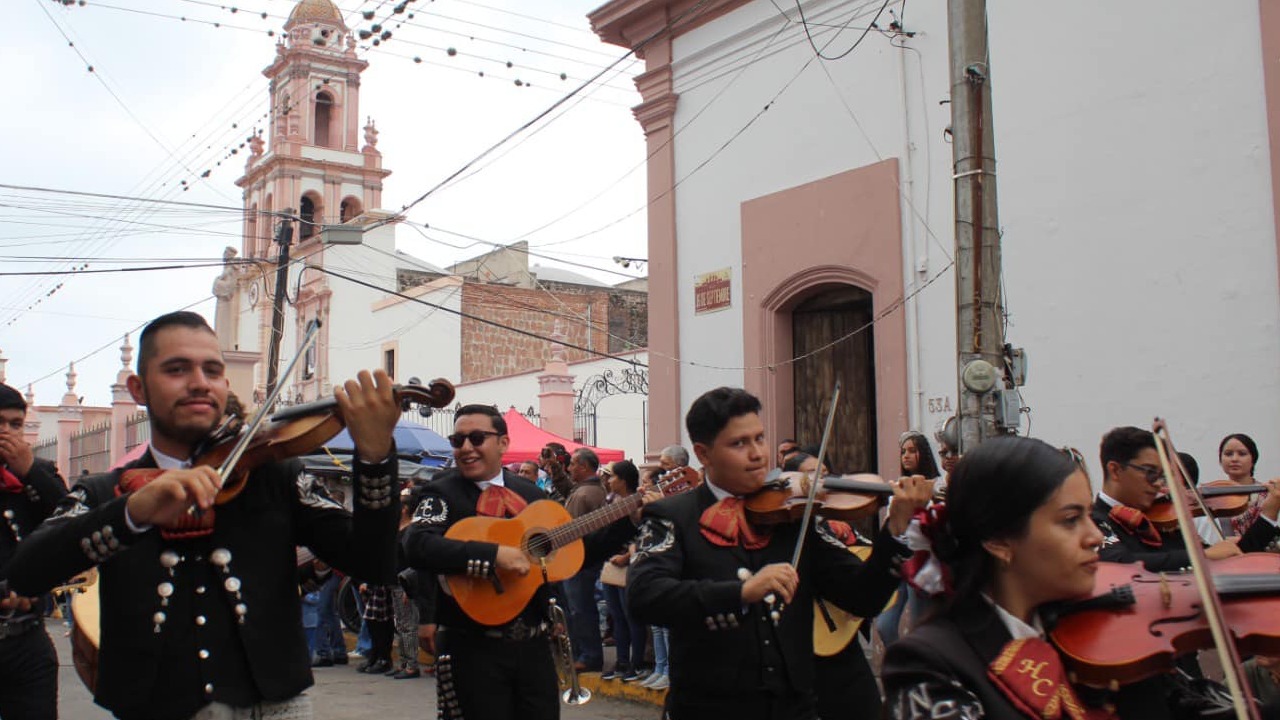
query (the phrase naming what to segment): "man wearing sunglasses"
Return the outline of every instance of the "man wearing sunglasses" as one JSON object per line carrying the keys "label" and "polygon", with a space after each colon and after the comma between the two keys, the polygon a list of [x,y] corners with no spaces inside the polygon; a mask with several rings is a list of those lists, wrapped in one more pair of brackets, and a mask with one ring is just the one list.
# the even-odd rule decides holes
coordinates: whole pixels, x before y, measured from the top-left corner
{"label": "man wearing sunglasses", "polygon": [[[408,564],[418,570],[442,576],[497,577],[499,573],[522,575],[537,571],[522,549],[488,542],[465,542],[444,537],[449,528],[461,519],[478,515],[509,518],[518,515],[527,505],[548,497],[535,483],[503,468],[502,459],[510,444],[506,423],[494,406],[472,404],[459,408],[455,415],[455,432],[448,436],[457,466],[437,475],[422,489],[411,525],[402,534],[402,547]],[[554,720],[559,717],[559,689],[548,637],[551,630],[546,614],[554,588],[544,583],[515,620],[500,626],[488,626],[472,621],[448,593],[446,582],[438,583],[435,618],[439,628],[424,628],[420,635],[431,639],[437,652],[437,694],[441,718],[484,718],[488,720]],[[610,526],[584,538],[588,563],[595,557],[605,557],[632,537],[636,528],[626,516]]]}
{"label": "man wearing sunglasses", "polygon": [[[1100,555],[1102,561],[1123,563],[1142,562],[1148,570],[1154,572],[1179,570],[1190,565],[1188,552],[1179,531],[1161,532],[1143,515],[1155,504],[1158,497],[1169,491],[1151,432],[1135,427],[1119,427],[1111,430],[1102,438],[1100,458],[1104,473],[1103,487],[1096,500],[1092,512],[1093,519],[1105,536]],[[1204,549],[1209,559],[1219,559],[1247,552],[1261,552],[1280,532],[1276,517],[1280,509],[1280,482],[1264,501],[1260,516],[1242,537],[1218,542]]]}
{"label": "man wearing sunglasses", "polygon": [[[1179,529],[1162,533],[1145,515],[1159,496],[1169,490],[1151,431],[1129,426],[1114,428],[1102,437],[1100,457],[1105,478],[1090,515],[1104,536],[1100,559],[1107,562],[1125,563],[1142,562],[1149,571],[1156,572],[1180,570],[1190,565],[1189,555]],[[1117,717],[1141,717],[1145,720],[1170,720],[1174,717],[1201,717],[1192,708],[1208,707],[1206,691],[1199,685],[1188,684],[1182,677],[1203,677],[1195,656],[1191,654],[1178,659],[1178,665],[1182,673],[1167,673],[1125,686],[1111,697],[1098,699],[1117,706]],[[1280,482],[1266,500],[1258,518],[1242,537],[1218,542],[1205,548],[1205,555],[1213,560],[1263,550],[1278,533],[1277,514],[1280,509]]]}

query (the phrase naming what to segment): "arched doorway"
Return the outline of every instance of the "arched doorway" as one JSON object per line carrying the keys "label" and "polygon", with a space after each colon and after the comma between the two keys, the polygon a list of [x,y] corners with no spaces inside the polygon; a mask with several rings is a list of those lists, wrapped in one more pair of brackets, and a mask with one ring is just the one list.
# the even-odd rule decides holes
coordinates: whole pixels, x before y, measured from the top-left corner
{"label": "arched doorway", "polygon": [[857,286],[841,285],[821,289],[794,306],[791,315],[793,357],[801,358],[793,364],[794,437],[802,447],[820,444],[831,394],[837,379],[841,382],[842,390],[827,452],[829,466],[833,472],[876,472],[878,468],[874,332],[872,294]]}

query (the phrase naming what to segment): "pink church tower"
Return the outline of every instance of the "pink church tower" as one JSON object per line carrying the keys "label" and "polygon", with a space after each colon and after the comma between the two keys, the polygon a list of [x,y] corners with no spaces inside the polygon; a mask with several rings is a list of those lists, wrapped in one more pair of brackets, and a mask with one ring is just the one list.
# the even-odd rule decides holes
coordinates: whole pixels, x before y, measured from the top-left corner
{"label": "pink church tower", "polygon": [[[292,257],[323,266],[322,225],[345,223],[363,224],[366,211],[380,207],[383,181],[391,172],[383,168],[372,118],[362,128],[359,107],[360,78],[368,63],[356,56],[356,42],[339,9],[329,0],[299,0],[284,26],[285,34],[277,44],[274,62],[262,72],[270,81],[271,118],[264,142],[262,129],[254,129],[244,176],[235,182],[242,189],[246,211],[242,257],[273,264],[279,249],[274,240],[279,219],[264,213],[292,210],[302,221],[293,223]],[[309,321],[319,319],[323,324],[313,362],[290,386],[295,400],[325,390],[328,382],[328,322],[332,292],[323,273],[306,273],[291,314],[280,357],[292,357],[292,344]],[[265,360],[271,329],[271,284],[255,283],[256,271],[241,274],[236,326],[230,333],[237,338],[231,350],[250,351]],[[266,378],[265,362],[258,362],[253,375],[255,400],[262,393]]]}

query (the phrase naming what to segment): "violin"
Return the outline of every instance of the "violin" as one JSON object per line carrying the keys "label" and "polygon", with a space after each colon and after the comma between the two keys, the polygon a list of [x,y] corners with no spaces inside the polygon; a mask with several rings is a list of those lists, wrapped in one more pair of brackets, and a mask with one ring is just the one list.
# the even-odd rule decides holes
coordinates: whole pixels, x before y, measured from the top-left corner
{"label": "violin", "polygon": [[[1234,517],[1243,513],[1249,506],[1249,495],[1268,492],[1268,486],[1263,484],[1238,484],[1229,480],[1218,480],[1198,487],[1197,491],[1204,503],[1194,502],[1190,505],[1193,516],[1204,516],[1206,508],[1212,517]],[[1177,527],[1177,518],[1175,508],[1171,499],[1166,495],[1158,498],[1150,510],[1144,513],[1160,531],[1169,531]]]}
{"label": "violin", "polygon": [[[828,519],[852,522],[874,514],[894,491],[894,486],[873,474],[854,474],[841,476],[830,475],[823,478],[814,500],[813,511]],[[759,490],[744,499],[744,509],[750,521],[759,525],[785,524],[802,521],[810,493],[811,475],[801,472],[787,472],[768,482]]]}
{"label": "violin", "polygon": [[[1191,573],[1151,573],[1138,564],[1102,563],[1098,565],[1097,586],[1106,590],[1088,600],[1060,607],[1048,636],[1060,652],[1075,682],[1101,687],[1129,684],[1173,670],[1178,656],[1215,646],[1205,608]],[[1280,655],[1280,554],[1251,553],[1210,562],[1208,570],[1239,654]]]}
{"label": "violin", "polygon": [[[192,466],[206,465],[219,468],[224,480],[214,505],[226,504],[242,492],[252,471],[261,466],[312,452],[337,435],[345,426],[335,398],[331,397],[279,410],[249,435],[240,418],[229,417],[199,446],[193,456]],[[434,408],[446,407],[454,399],[455,391],[451,382],[437,378],[425,386],[420,384],[393,385],[392,392],[404,411],[414,405],[427,405]],[[123,491],[137,490],[166,471],[158,468],[134,468],[123,472],[119,485]],[[192,530],[212,527],[211,513],[193,515],[194,526],[176,530]]]}

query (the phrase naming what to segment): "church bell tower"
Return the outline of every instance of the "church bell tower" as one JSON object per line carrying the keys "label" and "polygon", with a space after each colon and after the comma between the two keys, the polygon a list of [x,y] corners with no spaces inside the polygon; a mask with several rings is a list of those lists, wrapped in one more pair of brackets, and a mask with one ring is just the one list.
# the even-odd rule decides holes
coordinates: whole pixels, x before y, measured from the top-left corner
{"label": "church bell tower", "polygon": [[[243,191],[245,219],[241,257],[261,262],[261,268],[240,272],[234,328],[217,330],[234,338],[234,350],[257,353],[261,359],[254,371],[253,400],[261,400],[267,376],[265,360],[272,327],[273,270],[279,247],[273,242],[281,220],[271,213],[293,210],[291,257],[323,266],[322,226],[342,223],[363,224],[365,211],[380,207],[383,180],[391,173],[383,168],[372,118],[362,126],[359,105],[360,78],[368,63],[356,56],[356,40],[332,0],[300,0],[289,15],[273,61],[262,73],[270,80],[270,120],[267,129],[254,129],[244,175],[235,182]],[[299,263],[291,272],[281,357],[288,359],[309,321],[320,320],[323,326],[315,351],[286,387],[285,400],[310,399],[330,387],[328,373],[328,323],[332,293],[325,274],[306,272],[297,286]]]}

